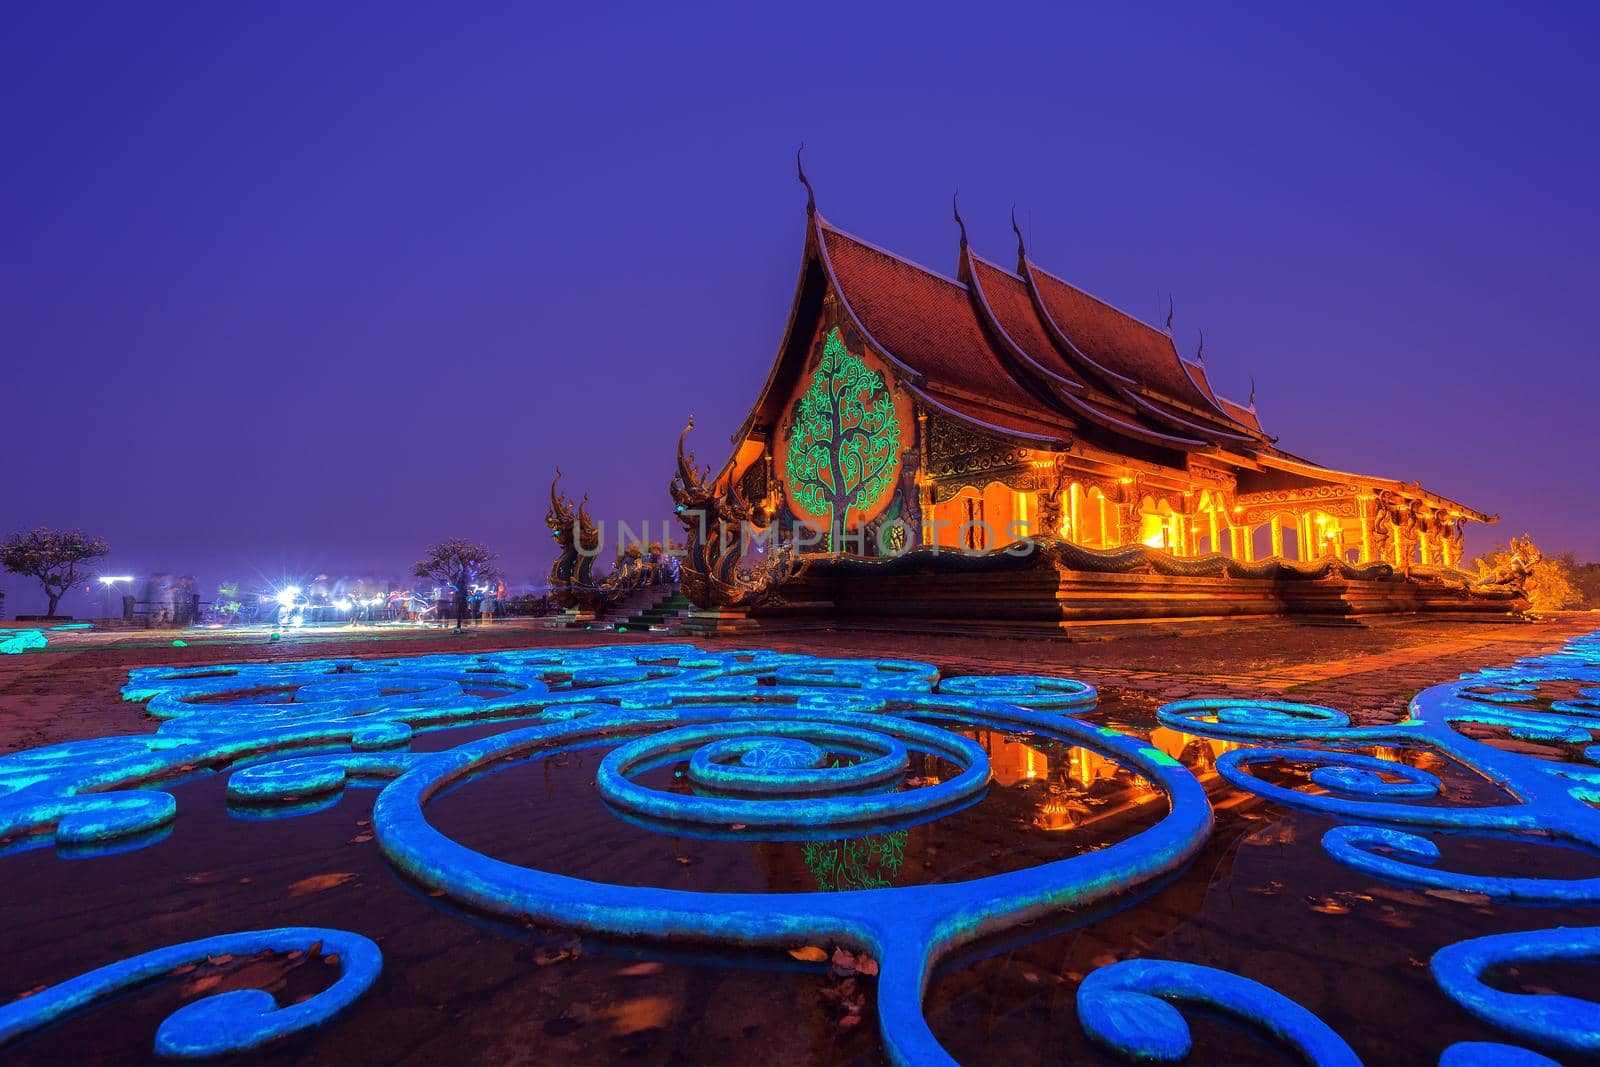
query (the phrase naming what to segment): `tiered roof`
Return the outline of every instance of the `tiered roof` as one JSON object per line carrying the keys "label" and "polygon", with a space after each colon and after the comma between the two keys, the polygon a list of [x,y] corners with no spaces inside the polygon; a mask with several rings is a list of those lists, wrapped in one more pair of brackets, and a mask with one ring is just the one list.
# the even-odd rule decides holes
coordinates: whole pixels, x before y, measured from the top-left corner
{"label": "tiered roof", "polygon": [[[1200,360],[1182,357],[1169,335],[1037,266],[1027,254],[1018,230],[1017,266],[1011,271],[973,253],[962,224],[957,276],[943,275],[838,229],[822,218],[809,198],[805,259],[787,336],[760,398],[735,439],[740,441],[757,423],[772,428],[801,367],[825,292],[832,291],[855,328],[902,373],[907,385],[929,406],[972,424],[1047,448],[1064,448],[1074,439],[1097,437],[1104,443],[1131,442],[1173,457],[1200,451],[1241,468],[1241,475],[1267,471],[1312,482],[1351,479],[1433,498],[1418,486],[1331,471],[1281,451],[1263,430],[1252,401],[1243,404],[1216,393]],[[1472,518],[1488,517],[1438,496]]]}
{"label": "tiered roof", "polygon": [[962,231],[959,277],[944,276],[839,230],[813,211],[809,243],[846,308],[877,349],[908,372],[914,389],[935,405],[984,426],[1055,442],[1064,441],[1086,426],[1179,453],[1219,447],[1265,447],[1270,443],[1245,405],[1232,405],[1248,418],[1233,414],[1211,390],[1198,364],[1181,358],[1167,335],[1036,267],[1021,251],[1016,273],[973,254]]}

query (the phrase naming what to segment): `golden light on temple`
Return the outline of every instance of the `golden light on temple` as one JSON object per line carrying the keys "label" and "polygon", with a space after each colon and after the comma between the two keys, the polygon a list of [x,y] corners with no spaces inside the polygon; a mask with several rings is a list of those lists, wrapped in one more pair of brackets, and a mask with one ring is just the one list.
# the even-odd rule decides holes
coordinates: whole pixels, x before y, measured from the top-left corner
{"label": "golden light on temple", "polygon": [[[1482,584],[1461,569],[1464,525],[1495,517],[1395,478],[1339,470],[1284,452],[1263,427],[1253,402],[1241,405],[1215,392],[1198,364],[1181,357],[1170,336],[1021,259],[1016,274],[977,258],[962,239],[959,279],[926,268],[840,230],[809,210],[802,279],[779,357],[739,433],[730,463],[708,484],[679,449],[682,522],[763,500],[761,524],[828,523],[908,530],[891,544],[866,536],[863,556],[897,555],[908,546],[931,557],[951,548],[995,557],[992,564],[972,564],[976,582],[943,580],[945,563],[872,575],[890,591],[858,594],[885,616],[938,609],[953,619],[980,601],[982,614],[1051,626],[1116,618],[1183,618],[1238,614],[1363,613],[1514,609],[1516,588]],[[693,569],[685,586],[698,608],[756,608],[783,583],[831,582],[828,558],[814,571],[793,564],[803,556],[840,556],[831,538],[796,539],[792,556],[769,557],[750,577],[728,584],[710,564],[730,551],[722,544],[706,548],[703,580]],[[857,368],[871,388],[872,429],[851,425],[816,373],[824,358]],[[1019,570],[996,551],[1025,539],[1053,565]],[[930,311],[971,329],[928,331],[920,318]],[[808,593],[798,599],[825,613],[834,596]],[[847,432],[863,469],[840,462]],[[1080,380],[1071,390],[1037,388],[1044,378]],[[1170,566],[1160,555],[1205,561],[1194,568]]]}
{"label": "golden light on temple", "polygon": [[1051,790],[1039,807],[1039,811],[1032,821],[1036,828],[1051,832],[1056,832],[1074,829],[1078,822],[1065,793],[1059,790]]}

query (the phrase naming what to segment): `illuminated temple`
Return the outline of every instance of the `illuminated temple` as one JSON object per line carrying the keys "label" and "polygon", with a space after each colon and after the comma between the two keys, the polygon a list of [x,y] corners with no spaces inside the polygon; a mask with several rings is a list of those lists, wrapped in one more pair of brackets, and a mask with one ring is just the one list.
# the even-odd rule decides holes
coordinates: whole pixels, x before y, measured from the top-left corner
{"label": "illuminated temple", "polygon": [[[732,454],[720,469],[699,473],[681,445],[674,495],[689,535],[685,588],[701,606],[841,614],[949,616],[1042,621],[1296,613],[1359,614],[1437,609],[1504,612],[1516,606],[1517,590],[1461,572],[1463,526],[1495,518],[1413,483],[1332,469],[1279,448],[1250,402],[1232,401],[1213,390],[1200,354],[1184,357],[1170,336],[1046,271],[1029,257],[1019,229],[1015,261],[1007,267],[977,255],[962,224],[954,276],[920,266],[828,224],[808,196],[803,262],[786,333],[759,397],[734,438]],[[725,532],[731,519],[776,531],[776,547],[755,560]]]}

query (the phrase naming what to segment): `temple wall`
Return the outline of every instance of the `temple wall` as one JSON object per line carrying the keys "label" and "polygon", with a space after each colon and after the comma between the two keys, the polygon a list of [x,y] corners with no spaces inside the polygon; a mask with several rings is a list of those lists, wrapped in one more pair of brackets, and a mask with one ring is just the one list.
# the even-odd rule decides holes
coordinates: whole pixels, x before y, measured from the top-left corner
{"label": "temple wall", "polygon": [[1479,619],[1505,618],[1523,605],[1516,599],[1476,597],[1445,584],[1413,581],[1397,575],[1383,580],[1299,577],[1291,579],[1181,576],[1105,573],[1060,568],[1040,558],[1011,558],[996,554],[949,564],[915,562],[908,566],[820,562],[784,588],[783,603],[761,608],[760,615],[825,617],[829,619],[916,623],[952,628],[994,626],[1057,629],[1083,623],[1262,618],[1285,616],[1343,618],[1426,613]]}

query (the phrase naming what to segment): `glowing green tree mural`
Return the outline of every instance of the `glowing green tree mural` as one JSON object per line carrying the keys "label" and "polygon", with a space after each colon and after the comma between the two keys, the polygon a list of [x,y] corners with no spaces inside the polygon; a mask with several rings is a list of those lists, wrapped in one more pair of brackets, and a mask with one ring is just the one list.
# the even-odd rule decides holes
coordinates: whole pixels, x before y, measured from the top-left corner
{"label": "glowing green tree mural", "polygon": [[822,891],[885,888],[890,886],[902,867],[908,830],[898,830],[883,834],[873,834],[858,838],[806,843],[803,847],[803,860]]}
{"label": "glowing green tree mural", "polygon": [[797,504],[814,515],[827,518],[833,546],[841,543],[840,534],[850,508],[867,511],[892,489],[901,447],[901,428],[892,396],[881,374],[868,367],[860,357],[847,351],[836,327],[828,333],[820,362],[797,406],[789,429],[786,474],[789,490]]}

